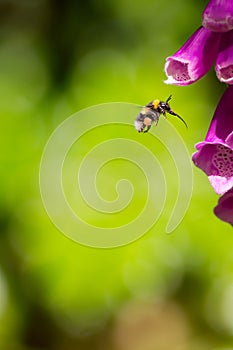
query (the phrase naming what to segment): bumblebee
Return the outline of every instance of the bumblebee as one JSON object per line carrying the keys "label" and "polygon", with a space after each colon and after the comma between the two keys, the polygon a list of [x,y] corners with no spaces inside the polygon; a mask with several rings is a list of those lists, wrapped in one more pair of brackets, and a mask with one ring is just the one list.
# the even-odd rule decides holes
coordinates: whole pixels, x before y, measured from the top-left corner
{"label": "bumblebee", "polygon": [[172,95],[170,95],[166,101],[161,101],[157,99],[152,101],[142,108],[142,109],[136,118],[134,124],[137,131],[145,133],[149,131],[153,123],[157,126],[160,116],[163,115],[166,119],[166,113],[168,113],[179,118],[185,125],[187,128],[187,125],[183,118],[181,117],[172,110],[168,102],[171,100]]}

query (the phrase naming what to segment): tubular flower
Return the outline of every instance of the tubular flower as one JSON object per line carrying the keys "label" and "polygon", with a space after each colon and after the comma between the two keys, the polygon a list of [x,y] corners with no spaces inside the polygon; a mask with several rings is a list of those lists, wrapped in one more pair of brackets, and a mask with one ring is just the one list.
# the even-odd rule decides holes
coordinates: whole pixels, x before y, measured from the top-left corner
{"label": "tubular flower", "polygon": [[203,13],[203,18],[202,23],[204,27],[212,31],[219,32],[226,32],[232,29],[233,29],[233,4],[232,0],[210,0]]}
{"label": "tubular flower", "polygon": [[226,32],[222,37],[216,62],[216,68],[215,66],[217,76],[220,81],[229,84],[233,84],[233,30]]}
{"label": "tubular flower", "polygon": [[208,131],[205,140],[196,145],[197,152],[192,157],[194,164],[206,173],[215,192],[222,195],[219,200],[218,204],[214,210],[215,215],[233,226],[233,0],[210,0],[203,13],[202,27],[198,29],[174,55],[167,57],[165,65],[165,72],[167,76],[165,83],[183,86],[191,84],[195,82],[207,73],[216,60],[215,68],[218,79],[222,82],[229,84],[229,86],[224,93],[216,109]]}
{"label": "tubular flower", "polygon": [[214,33],[202,27],[200,27],[188,40],[174,55],[167,58],[165,66],[165,72],[168,78],[164,83],[171,84],[179,85],[181,86],[188,85],[196,81],[206,74],[210,69],[216,59],[220,41],[221,35],[222,34]]}
{"label": "tubular flower", "polygon": [[204,141],[197,144],[196,147],[197,151],[192,157],[194,164],[206,173],[214,189],[217,194],[223,194],[233,187],[233,102],[233,86],[229,86],[224,93],[218,105],[209,128],[208,132]]}
{"label": "tubular flower", "polygon": [[233,188],[227,192],[222,196],[219,198],[217,206],[214,208],[214,212],[217,217],[222,220],[226,222],[227,222],[233,226]]}

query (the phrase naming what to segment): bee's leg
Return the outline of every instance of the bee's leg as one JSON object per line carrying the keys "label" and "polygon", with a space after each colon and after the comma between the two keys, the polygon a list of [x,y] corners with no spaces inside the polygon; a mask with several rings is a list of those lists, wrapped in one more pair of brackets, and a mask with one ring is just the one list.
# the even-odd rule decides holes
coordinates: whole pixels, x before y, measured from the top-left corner
{"label": "bee's leg", "polygon": [[142,132],[146,133],[150,130],[151,126],[152,125],[148,125],[147,128]]}

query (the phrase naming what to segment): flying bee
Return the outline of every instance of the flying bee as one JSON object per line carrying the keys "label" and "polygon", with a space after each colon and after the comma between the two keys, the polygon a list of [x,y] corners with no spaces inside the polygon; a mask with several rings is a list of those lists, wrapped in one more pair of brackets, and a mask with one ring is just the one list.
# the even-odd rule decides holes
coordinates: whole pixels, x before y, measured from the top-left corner
{"label": "flying bee", "polygon": [[181,117],[172,110],[168,102],[171,100],[172,95],[170,95],[166,101],[161,101],[157,99],[156,99],[152,101],[142,108],[142,109],[139,114],[138,114],[134,123],[135,127],[138,132],[143,132],[145,133],[149,131],[153,123],[157,126],[160,116],[163,115],[166,119],[166,113],[168,113],[179,118],[185,125],[187,128],[187,125],[183,118]]}

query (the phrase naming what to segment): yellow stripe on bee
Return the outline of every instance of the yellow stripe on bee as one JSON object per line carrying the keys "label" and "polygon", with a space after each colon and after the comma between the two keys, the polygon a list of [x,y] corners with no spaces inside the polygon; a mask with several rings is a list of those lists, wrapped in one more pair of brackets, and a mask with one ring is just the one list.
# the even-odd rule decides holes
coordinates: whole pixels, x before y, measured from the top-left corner
{"label": "yellow stripe on bee", "polygon": [[153,101],[153,105],[154,109],[157,109],[160,102],[161,101],[157,99]]}

